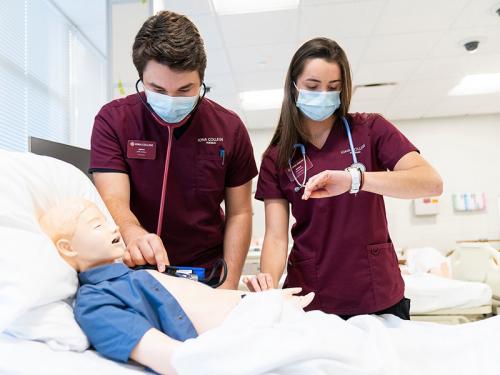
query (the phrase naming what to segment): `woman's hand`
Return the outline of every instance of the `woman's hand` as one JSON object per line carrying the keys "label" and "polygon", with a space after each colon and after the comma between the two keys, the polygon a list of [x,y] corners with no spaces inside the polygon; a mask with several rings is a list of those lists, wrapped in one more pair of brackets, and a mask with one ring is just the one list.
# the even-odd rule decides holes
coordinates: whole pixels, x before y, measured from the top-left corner
{"label": "woman's hand", "polygon": [[336,196],[344,193],[350,191],[352,180],[351,176],[348,171],[334,170],[327,170],[311,177],[306,184],[302,198],[303,200],[307,200],[310,198],[320,198]]}
{"label": "woman's hand", "polygon": [[249,290],[253,292],[258,292],[268,290],[274,288],[273,277],[268,273],[259,273],[258,275],[249,277],[244,277],[242,281],[244,282]]}

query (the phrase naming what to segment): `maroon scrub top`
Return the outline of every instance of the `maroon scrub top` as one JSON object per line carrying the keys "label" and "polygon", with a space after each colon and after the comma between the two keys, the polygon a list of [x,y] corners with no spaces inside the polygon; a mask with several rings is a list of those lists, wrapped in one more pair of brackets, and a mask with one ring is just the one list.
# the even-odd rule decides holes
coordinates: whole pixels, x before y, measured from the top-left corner
{"label": "maroon scrub top", "polygon": [[[223,258],[223,240],[225,220],[221,204],[225,195],[225,188],[235,187],[245,184],[258,174],[251,143],[245,127],[237,115],[204,97],[190,122],[175,130],[173,138],[163,225],[161,236],[172,265],[198,266],[209,266],[218,258]],[[103,107],[96,117],[92,133],[90,172],[117,172],[128,173],[130,180],[130,208],[147,232],[156,233],[168,136],[168,129],[159,125],[137,96],[133,94],[122,99],[114,100]],[[142,154],[133,152],[133,146],[148,144],[147,152]]]}
{"label": "maroon scrub top", "polygon": [[[304,294],[314,290],[316,297],[308,308],[341,315],[354,315],[377,312],[398,303],[404,297],[404,283],[399,270],[397,258],[389,235],[383,196],[362,191],[356,195],[347,193],[329,198],[302,200],[303,189],[295,193],[296,182],[290,180],[285,168],[276,168],[277,148],[272,146],[266,153],[262,161],[255,198],[260,200],[273,199],[286,199],[291,205],[292,214],[296,221],[291,231],[294,242],[287,266],[288,273],[284,287],[302,287]],[[348,116],[354,144],[358,161],[366,166],[367,171],[381,171],[392,170],[398,161],[409,152],[418,151],[396,127],[378,114],[355,113]],[[323,147],[319,149],[309,143],[305,144],[307,156],[313,165],[308,170],[308,178],[325,170],[342,170],[350,166],[353,162],[345,129],[341,121],[336,121]],[[294,162],[302,157],[296,152]],[[297,176],[301,183],[303,176]]]}

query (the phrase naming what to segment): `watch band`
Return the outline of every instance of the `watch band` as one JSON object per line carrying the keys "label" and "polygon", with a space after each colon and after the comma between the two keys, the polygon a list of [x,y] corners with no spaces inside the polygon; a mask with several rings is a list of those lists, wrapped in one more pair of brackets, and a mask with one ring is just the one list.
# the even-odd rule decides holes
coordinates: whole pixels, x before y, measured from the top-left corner
{"label": "watch band", "polygon": [[349,192],[351,194],[356,194],[359,192],[361,184],[361,171],[357,168],[349,167],[345,169],[347,170],[346,171],[350,173],[351,177],[351,188]]}

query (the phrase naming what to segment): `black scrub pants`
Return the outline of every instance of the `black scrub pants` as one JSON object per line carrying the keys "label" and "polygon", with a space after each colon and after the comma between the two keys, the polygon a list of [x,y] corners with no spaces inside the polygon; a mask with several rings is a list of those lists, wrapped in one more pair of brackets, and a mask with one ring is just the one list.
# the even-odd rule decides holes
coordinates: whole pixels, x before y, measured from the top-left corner
{"label": "black scrub pants", "polygon": [[[390,314],[394,315],[404,320],[410,320],[410,299],[404,298],[392,306],[383,310],[371,314],[375,315]],[[346,320],[356,315],[339,315],[342,319]]]}

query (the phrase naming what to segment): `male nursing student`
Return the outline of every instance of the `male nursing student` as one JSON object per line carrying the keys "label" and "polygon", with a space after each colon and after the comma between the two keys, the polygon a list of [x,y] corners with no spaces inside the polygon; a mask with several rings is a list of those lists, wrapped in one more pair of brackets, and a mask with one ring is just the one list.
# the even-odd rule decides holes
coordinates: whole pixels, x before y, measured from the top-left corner
{"label": "male nursing student", "polygon": [[[203,41],[195,25],[186,17],[172,12],[162,11],[146,20],[136,36],[133,46],[133,60],[144,90],[136,93],[106,104],[96,116],[92,134],[90,170],[98,190],[115,220],[120,227],[127,247],[124,260],[128,266],[156,264],[161,272],[167,264],[210,268],[216,259],[224,258],[228,266],[228,276],[221,288],[236,288],[249,245],[251,229],[251,180],[258,174],[247,130],[237,115],[204,97],[206,88],[203,83],[206,61]],[[164,190],[164,177],[168,177],[168,185]],[[225,214],[219,206],[225,201]],[[173,136],[169,141],[169,133],[173,129]],[[169,142],[171,151],[167,162]],[[161,205],[162,193],[166,201]],[[165,209],[160,218],[161,206]]]}

